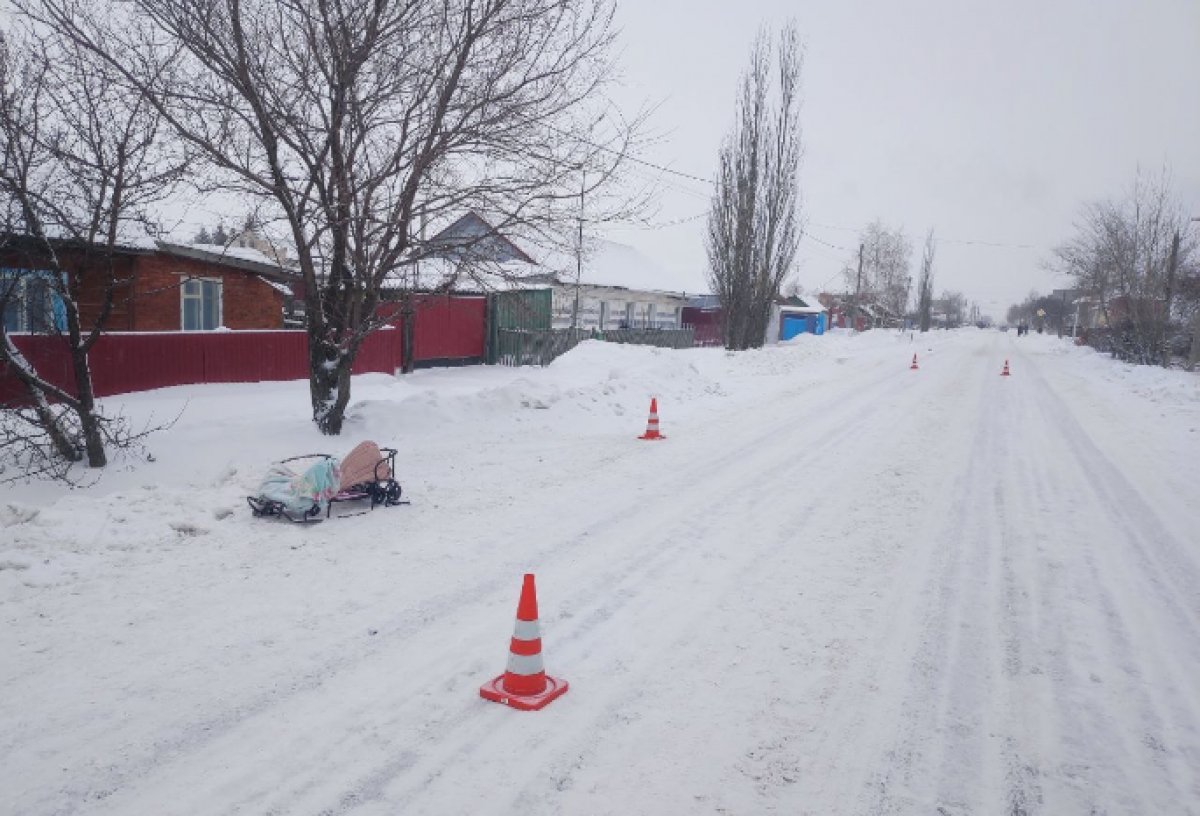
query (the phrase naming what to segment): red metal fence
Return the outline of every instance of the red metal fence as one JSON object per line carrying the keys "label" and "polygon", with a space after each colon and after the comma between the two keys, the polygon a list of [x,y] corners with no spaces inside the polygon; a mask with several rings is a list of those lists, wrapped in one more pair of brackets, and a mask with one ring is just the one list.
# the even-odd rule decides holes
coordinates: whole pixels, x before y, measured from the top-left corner
{"label": "red metal fence", "polygon": [[692,327],[694,331],[694,345],[699,346],[718,346],[724,344],[724,312],[719,309],[704,309],[693,307],[684,307],[682,311],[682,321],[684,325]]}
{"label": "red metal fence", "polygon": [[[304,379],[308,377],[307,338],[305,331],[265,331],[146,333],[111,333],[103,335],[89,353],[89,364],[97,397],[187,384],[274,381]],[[429,297],[418,306],[414,327],[414,359],[419,362],[439,360],[483,360],[487,301],[482,297],[461,298]],[[74,381],[63,338],[41,335],[13,335],[14,344],[44,378],[72,393]],[[389,327],[371,334],[364,343],[356,359],[353,373],[392,373],[402,364],[401,331]],[[25,404],[27,396],[18,381],[0,363],[0,404]]]}
{"label": "red metal fence", "polygon": [[[304,331],[240,331],[213,333],[114,333],[103,335],[89,353],[88,360],[97,397],[186,384],[271,381],[301,379],[308,377],[307,338]],[[40,335],[16,335],[12,338],[18,349],[45,379],[69,392],[74,392],[74,380],[63,338]],[[389,329],[375,333],[366,340],[355,362],[354,373],[380,372],[393,373],[400,363],[399,332]],[[0,367],[0,404],[19,404],[25,401],[25,392],[12,375]]]}
{"label": "red metal fence", "polygon": [[[414,328],[414,358],[417,362],[436,360],[482,360],[485,353],[487,299],[482,296],[461,296],[429,295],[420,298],[417,304]],[[378,314],[389,319],[392,325],[399,327],[402,321],[399,304],[387,304],[379,307]]]}

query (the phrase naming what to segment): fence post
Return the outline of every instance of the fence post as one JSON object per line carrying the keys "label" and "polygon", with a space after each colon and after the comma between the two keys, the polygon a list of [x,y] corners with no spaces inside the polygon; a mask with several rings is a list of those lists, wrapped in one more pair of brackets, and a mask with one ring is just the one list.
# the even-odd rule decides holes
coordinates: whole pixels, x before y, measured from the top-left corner
{"label": "fence post", "polygon": [[490,365],[495,364],[496,322],[495,316],[496,296],[493,292],[485,295],[485,319],[484,342],[484,363]]}

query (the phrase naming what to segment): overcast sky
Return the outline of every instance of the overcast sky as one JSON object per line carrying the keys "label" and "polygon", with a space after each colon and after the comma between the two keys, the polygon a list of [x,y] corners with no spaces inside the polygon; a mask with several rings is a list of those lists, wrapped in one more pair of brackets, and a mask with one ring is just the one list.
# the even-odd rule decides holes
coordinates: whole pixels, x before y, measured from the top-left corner
{"label": "overcast sky", "polygon": [[[1068,237],[1081,202],[1120,194],[1131,182],[1139,165],[1152,171],[1168,165],[1187,204],[1200,216],[1200,0],[1018,0],[979,2],[956,0],[736,0],[622,0],[619,15],[624,83],[616,95],[622,108],[658,104],[651,126],[663,138],[640,157],[698,177],[712,177],[719,143],[732,118],[736,84],[757,26],[795,19],[806,42],[803,189],[808,235],[802,243],[800,281],[809,292],[837,285],[839,269],[855,250],[857,229],[876,217],[905,228],[918,246],[929,226],[939,235],[937,287],[961,289],[996,318],[1034,287],[1044,292],[1063,284],[1040,267],[1048,248]],[[611,231],[608,237],[637,247],[671,272],[671,277],[701,287],[704,274],[703,217],[671,227]],[[698,216],[708,208],[706,185],[667,176],[670,186],[661,196],[658,223]],[[1035,247],[1028,249],[950,243],[968,240]]]}

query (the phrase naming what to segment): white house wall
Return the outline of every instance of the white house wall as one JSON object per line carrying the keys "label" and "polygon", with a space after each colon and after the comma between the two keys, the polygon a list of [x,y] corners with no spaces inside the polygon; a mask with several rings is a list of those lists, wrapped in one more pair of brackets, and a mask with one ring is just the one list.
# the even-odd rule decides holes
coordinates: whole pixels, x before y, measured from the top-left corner
{"label": "white house wall", "polygon": [[[579,311],[577,327],[585,329],[614,330],[622,327],[672,329],[681,328],[682,308],[687,304],[685,299],[667,294],[583,286],[578,289]],[[558,329],[571,328],[577,290],[572,286],[557,286],[552,291],[552,327]]]}

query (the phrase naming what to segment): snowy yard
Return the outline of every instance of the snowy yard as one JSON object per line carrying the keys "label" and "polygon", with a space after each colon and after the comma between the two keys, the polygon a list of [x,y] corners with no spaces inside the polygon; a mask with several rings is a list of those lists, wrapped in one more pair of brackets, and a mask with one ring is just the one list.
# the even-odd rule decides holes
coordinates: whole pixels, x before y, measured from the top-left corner
{"label": "snowy yard", "polygon": [[[674,351],[587,343],[546,369],[468,368],[360,378],[344,436],[323,439],[307,420],[306,383],[177,388],[113,399],[137,420],[182,418],[148,443],[156,459],[66,495],[41,485],[5,486],[0,507],[0,812],[7,814],[1049,814],[1197,814],[1200,803],[1200,377],[1127,366],[1053,338],[967,329],[916,337],[889,332],[813,337],[756,352]],[[341,454],[364,437],[395,448],[407,505],[305,527],[251,518],[244,500],[273,459],[321,450]],[[539,713],[523,713],[480,700],[477,688],[503,670],[522,572],[537,573],[547,671],[570,681],[571,692]],[[650,396],[658,396],[666,443],[639,443]]]}

